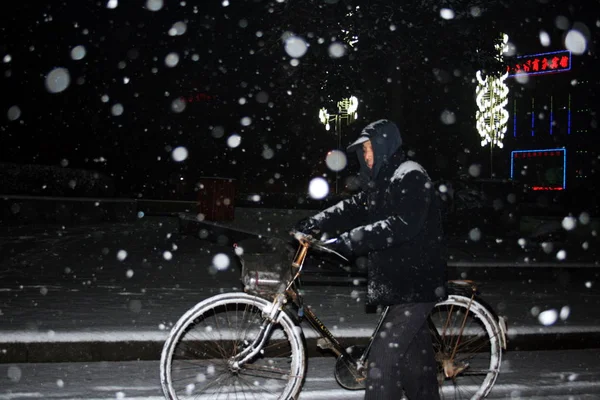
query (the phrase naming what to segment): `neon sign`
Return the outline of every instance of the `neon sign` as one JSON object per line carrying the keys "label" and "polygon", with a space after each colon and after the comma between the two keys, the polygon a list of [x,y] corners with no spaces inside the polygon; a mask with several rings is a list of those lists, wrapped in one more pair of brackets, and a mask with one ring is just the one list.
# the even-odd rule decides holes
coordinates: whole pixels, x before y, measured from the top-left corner
{"label": "neon sign", "polygon": [[533,186],[531,189],[535,191],[557,191],[564,190],[563,187],[553,187],[537,186]]}
{"label": "neon sign", "polygon": [[216,96],[207,94],[208,93],[194,93],[196,94],[191,94],[182,98],[188,103],[196,102],[200,102],[217,99],[216,98]]}
{"label": "neon sign", "polygon": [[511,152],[511,179],[515,179],[515,170],[519,171],[518,180],[529,185],[533,190],[540,191],[545,191],[566,190],[566,148],[551,148],[553,149],[529,150],[516,150]]}
{"label": "neon sign", "polygon": [[545,74],[569,71],[571,68],[571,51],[567,50],[562,50],[560,51],[528,55],[516,57],[512,64],[507,66],[507,71],[509,72],[509,76]]}

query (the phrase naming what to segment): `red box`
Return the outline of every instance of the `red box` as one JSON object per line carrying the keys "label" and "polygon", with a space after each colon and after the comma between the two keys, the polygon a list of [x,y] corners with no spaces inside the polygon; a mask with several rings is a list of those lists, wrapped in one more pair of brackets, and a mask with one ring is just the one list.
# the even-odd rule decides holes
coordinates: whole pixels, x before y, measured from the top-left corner
{"label": "red box", "polygon": [[235,179],[214,177],[203,177],[198,180],[198,212],[203,215],[205,220],[212,221],[230,221],[234,219]]}

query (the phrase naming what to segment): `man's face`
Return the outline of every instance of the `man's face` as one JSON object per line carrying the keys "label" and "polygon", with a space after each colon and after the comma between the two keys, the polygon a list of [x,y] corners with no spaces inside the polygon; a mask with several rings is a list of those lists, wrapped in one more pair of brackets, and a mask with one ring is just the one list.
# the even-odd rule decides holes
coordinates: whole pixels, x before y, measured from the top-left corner
{"label": "man's face", "polygon": [[368,168],[371,169],[373,168],[374,160],[374,156],[372,144],[370,140],[369,140],[363,143],[363,154],[365,162]]}

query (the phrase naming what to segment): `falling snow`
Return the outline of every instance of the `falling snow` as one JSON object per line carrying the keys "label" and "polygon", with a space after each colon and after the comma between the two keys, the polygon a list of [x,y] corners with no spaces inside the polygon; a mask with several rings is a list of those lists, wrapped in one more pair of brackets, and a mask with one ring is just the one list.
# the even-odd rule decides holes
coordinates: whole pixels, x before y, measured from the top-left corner
{"label": "falling snow", "polygon": [[65,68],[56,68],[49,72],[46,78],[45,83],[47,90],[51,93],[58,93],[62,92],[67,89],[70,84],[71,80],[69,71]]}
{"label": "falling snow", "polygon": [[[216,294],[242,291],[238,262],[245,250],[231,247],[239,236],[289,236],[290,228],[303,217],[319,222],[379,200],[359,191],[355,158],[344,151],[362,129],[371,129],[377,117],[398,120],[407,159],[394,173],[393,182],[413,171],[432,174],[426,185],[443,203],[444,241],[448,243],[449,278],[481,281],[481,295],[497,315],[509,317],[509,349],[526,345],[552,346],[570,335],[592,336],[598,333],[598,207],[593,184],[598,181],[596,76],[598,38],[599,22],[595,8],[548,7],[545,0],[526,9],[497,2],[373,2],[356,8],[338,0],[309,3],[278,0],[274,2],[219,0],[212,6],[201,2],[152,0],[137,2],[102,0],[89,7],[69,1],[37,7],[33,2],[6,2],[2,52],[4,117],[0,122],[2,199],[0,335],[3,343],[20,343],[16,346],[0,346],[4,384],[0,397],[68,397],[92,381],[92,392],[76,396],[95,399],[99,392],[116,399],[157,397],[156,362],[129,361],[129,375],[120,363],[25,363],[3,361],[31,343],[69,344],[126,343],[133,353],[138,343],[162,343],[188,308]],[[368,339],[383,307],[367,313],[364,300],[385,297],[393,284],[369,282],[366,261],[360,257],[341,267],[322,260],[313,248],[303,274],[302,297],[341,338]],[[586,348],[575,358],[551,348],[546,351],[507,351],[492,397],[550,397],[548,386],[564,393],[598,386],[593,363],[568,364],[595,355]],[[542,76],[522,74],[511,77],[505,149],[482,147],[474,129],[474,70],[503,67],[527,54],[571,51],[571,69]],[[363,393],[342,390],[334,380],[333,364],[311,354],[304,398],[362,398]],[[513,169],[512,149],[567,147],[567,171],[549,170],[539,154]],[[190,397],[221,373],[220,364],[202,364],[180,388]],[[501,64],[494,61],[493,37],[500,33],[495,18],[513,31]],[[361,119],[350,121],[338,108],[339,101],[349,95],[358,96]],[[327,129],[316,116],[322,106],[339,119]],[[258,390],[277,383],[255,377],[246,383]],[[364,228],[389,235],[390,225],[380,221]],[[294,325],[293,330],[313,343],[315,332]],[[152,378],[142,385],[132,377],[150,369]],[[563,362],[541,363],[551,353],[560,353]],[[357,241],[359,232],[347,226],[344,231]],[[217,324],[206,327],[204,333],[219,334]],[[66,354],[39,351],[35,357]],[[498,184],[500,189],[487,191],[486,184]],[[344,284],[329,284],[328,279],[342,279]],[[553,340],[536,342],[540,334]],[[562,171],[567,190],[561,190]]]}
{"label": "falling snow", "polygon": [[308,192],[311,198],[316,199],[322,199],[326,197],[329,192],[329,185],[325,179],[318,177],[311,179],[308,189]]}
{"label": "falling snow", "polygon": [[299,58],[305,55],[308,49],[308,45],[303,38],[296,36],[290,36],[285,39],[285,50],[287,54],[291,57],[295,58]]}

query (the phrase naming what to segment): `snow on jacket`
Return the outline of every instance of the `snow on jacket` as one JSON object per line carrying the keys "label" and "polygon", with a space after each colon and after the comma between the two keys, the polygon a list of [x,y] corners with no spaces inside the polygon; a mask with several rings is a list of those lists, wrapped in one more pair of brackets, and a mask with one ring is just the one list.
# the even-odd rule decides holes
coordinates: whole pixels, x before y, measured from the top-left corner
{"label": "snow on jacket", "polygon": [[[395,123],[381,119],[366,127],[357,141],[348,148],[355,147],[361,167],[361,174],[365,187],[362,191],[315,215],[311,219],[325,232],[338,236],[348,244],[357,258],[366,257],[368,272],[368,290],[367,303],[386,305],[419,302],[434,302],[446,297],[446,254],[442,228],[439,200],[432,182],[423,167],[414,161],[407,160],[401,148],[401,138]],[[372,142],[375,162],[372,170],[367,167],[363,157],[362,144],[367,139]]]}

